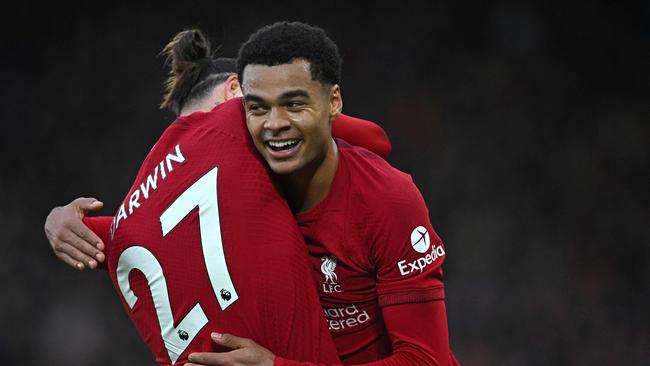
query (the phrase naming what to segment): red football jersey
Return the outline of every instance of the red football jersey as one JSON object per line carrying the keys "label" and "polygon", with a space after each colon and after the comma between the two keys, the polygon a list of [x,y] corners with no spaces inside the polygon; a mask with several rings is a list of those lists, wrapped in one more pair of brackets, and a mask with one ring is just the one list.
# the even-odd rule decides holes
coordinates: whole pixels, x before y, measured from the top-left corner
{"label": "red football jersey", "polygon": [[[356,364],[380,360],[394,353],[382,316],[382,308],[398,304],[424,303],[445,299],[441,265],[445,257],[445,250],[441,240],[431,226],[425,202],[410,176],[392,167],[376,155],[337,139],[339,157],[337,171],[328,196],[313,209],[296,215],[297,220],[308,246],[319,286],[321,304],[342,361],[346,364]],[[439,322],[441,342],[448,344],[446,319],[443,301],[438,301],[434,310],[440,312]],[[431,355],[446,364],[451,355],[447,344],[443,355]],[[421,325],[413,323],[409,326],[414,330]]]}
{"label": "red football jersey", "polygon": [[342,139],[353,145],[365,148],[386,159],[389,155],[392,149],[391,143],[385,131],[378,125],[370,121],[341,114],[339,117],[332,121],[332,136]]}
{"label": "red football jersey", "polygon": [[163,134],[144,161],[130,190],[114,217],[109,244],[106,249],[108,270],[125,308],[139,332],[161,365],[184,364],[192,351],[223,351],[215,347],[209,336],[214,331],[250,338],[280,356],[292,359],[338,362],[336,350],[323,318],[313,281],[304,281],[313,276],[303,239],[288,206],[274,185],[263,161],[255,151],[246,128],[242,102],[239,98],[222,104],[209,113],[196,113],[178,118]]}

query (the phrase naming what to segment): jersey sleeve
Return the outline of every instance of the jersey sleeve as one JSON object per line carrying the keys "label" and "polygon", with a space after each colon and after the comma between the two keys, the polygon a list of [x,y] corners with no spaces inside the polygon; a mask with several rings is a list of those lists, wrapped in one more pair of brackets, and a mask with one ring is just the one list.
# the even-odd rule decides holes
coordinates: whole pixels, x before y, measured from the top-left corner
{"label": "jersey sleeve", "polygon": [[[392,355],[380,360],[363,364],[363,366],[412,366],[417,365],[460,366],[450,349],[445,304],[442,300],[389,306],[383,308],[382,313],[387,331],[390,337],[393,351]],[[274,366],[326,366],[322,364],[289,360],[276,356]]]}
{"label": "jersey sleeve", "polygon": [[400,180],[387,195],[386,200],[380,209],[379,227],[374,229],[375,234],[370,255],[376,269],[378,299],[380,307],[404,303],[413,303],[444,299],[444,290],[442,264],[446,254],[442,241],[431,225],[428,214],[428,210],[420,192],[408,175],[404,175],[405,179]]}
{"label": "jersey sleeve", "polygon": [[85,225],[99,237],[106,246],[110,240],[110,227],[113,220],[113,216],[97,216],[93,217],[84,217],[82,221]]}
{"label": "jersey sleeve", "polygon": [[[85,225],[99,237],[105,245],[104,252],[106,252],[108,248],[110,241],[110,227],[113,221],[113,216],[96,216],[94,217],[84,217],[82,221]],[[103,270],[107,270],[106,261],[102,262],[98,262],[98,268]]]}
{"label": "jersey sleeve", "polygon": [[342,115],[332,122],[332,136],[342,139],[353,145],[365,148],[384,158],[388,157],[392,149],[391,143],[385,131],[378,125],[369,121],[344,115]]}

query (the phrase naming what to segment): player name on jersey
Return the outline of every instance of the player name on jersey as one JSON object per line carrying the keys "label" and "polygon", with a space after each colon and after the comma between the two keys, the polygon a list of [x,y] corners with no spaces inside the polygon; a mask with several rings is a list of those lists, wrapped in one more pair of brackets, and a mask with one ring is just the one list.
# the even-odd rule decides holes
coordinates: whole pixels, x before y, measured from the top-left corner
{"label": "player name on jersey", "polygon": [[126,208],[126,201],[122,203],[118,211],[113,220],[110,231],[111,238],[113,238],[121,220],[126,220],[135,210],[141,206],[141,199],[143,204],[159,186],[159,177],[161,182],[165,180],[168,175],[174,171],[174,164],[179,165],[185,163],[185,158],[182,153],[180,145],[176,144],[173,152],[168,153],[164,159],[160,161],[153,171],[148,174],[144,180],[131,194],[128,201],[128,215]]}

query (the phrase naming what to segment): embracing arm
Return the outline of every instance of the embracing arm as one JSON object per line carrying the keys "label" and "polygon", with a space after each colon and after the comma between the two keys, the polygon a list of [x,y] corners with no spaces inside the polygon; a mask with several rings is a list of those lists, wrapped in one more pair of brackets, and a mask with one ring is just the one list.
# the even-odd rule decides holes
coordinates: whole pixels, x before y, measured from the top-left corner
{"label": "embracing arm", "polygon": [[[388,196],[389,201],[381,212],[379,229],[363,235],[375,238],[368,254],[376,270],[376,288],[386,330],[392,344],[392,354],[384,359],[362,364],[366,366],[446,365],[459,365],[450,350],[441,265],[446,255],[443,243],[429,222],[428,211],[419,191],[408,177],[401,177],[395,186],[402,186],[398,194]],[[234,350],[226,353],[196,353],[189,356],[192,365],[208,365],[307,366],[326,365],[321,363],[303,362],[285,359],[272,355],[269,351],[250,340],[228,335],[213,339],[216,343]]]}
{"label": "embracing arm", "polygon": [[[97,235],[82,222],[88,212],[100,209],[104,205],[99,201],[93,198],[78,198],[67,205],[54,208],[48,215],[44,226],[44,230],[54,254],[62,261],[72,267],[81,270],[85,268],[96,268],[100,263],[104,262],[105,256],[102,252],[105,247],[105,236]],[[101,226],[105,225],[106,219]]]}
{"label": "embracing arm", "polygon": [[332,136],[342,139],[353,145],[365,148],[386,159],[390,153],[392,149],[391,143],[385,131],[378,125],[369,121],[344,115],[341,115],[332,122]]}
{"label": "embracing arm", "polygon": [[[393,349],[393,354],[385,359],[363,364],[363,366],[400,366],[423,365],[458,365],[450,351],[447,329],[447,324],[445,304],[443,299],[419,303],[403,304],[387,306],[382,309],[382,313],[388,333],[390,337]],[[310,366],[322,364],[294,361],[276,357],[274,366]]]}
{"label": "embracing arm", "polygon": [[100,238],[102,243],[108,243],[110,240],[110,228],[112,224],[114,217],[110,216],[95,216],[91,217],[84,217],[82,221],[87,227],[90,230],[94,233]]}
{"label": "embracing arm", "polygon": [[[441,299],[432,301],[385,306],[382,311],[387,331],[391,339],[394,354],[386,358],[373,362],[364,364],[361,366],[402,366],[423,365],[452,366],[459,365],[450,350],[447,329],[446,311],[444,301]],[[217,365],[296,366],[334,366],[327,364],[289,360],[276,356],[266,349],[249,339],[240,338],[232,335],[218,335],[212,339],[218,344],[234,350],[223,353],[195,353],[189,356],[192,365],[200,365],[213,366]]]}

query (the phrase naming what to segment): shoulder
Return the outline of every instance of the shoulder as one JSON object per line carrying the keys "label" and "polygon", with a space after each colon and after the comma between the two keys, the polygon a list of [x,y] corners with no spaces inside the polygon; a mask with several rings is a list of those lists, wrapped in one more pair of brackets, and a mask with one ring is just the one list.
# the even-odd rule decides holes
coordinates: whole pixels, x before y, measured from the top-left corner
{"label": "shoulder", "polygon": [[174,124],[180,128],[186,127],[194,129],[201,132],[225,134],[237,139],[247,139],[248,135],[245,122],[245,114],[241,98],[235,98],[220,104],[209,112],[197,112],[178,117]]}
{"label": "shoulder", "polygon": [[372,215],[394,215],[405,210],[411,210],[415,207],[421,208],[425,205],[421,195],[410,175],[397,169],[380,157],[367,150],[350,145],[341,140],[337,140],[340,156],[349,173],[353,198],[358,202],[362,202]]}
{"label": "shoulder", "polygon": [[441,241],[431,226],[428,209],[422,195],[409,174],[402,172],[376,156],[369,156],[370,153],[362,149],[343,146],[339,152],[350,178],[348,184],[350,190],[349,207],[353,208],[347,215],[349,231],[357,235],[365,245],[358,251],[378,269],[378,273],[386,280],[386,274],[398,269],[397,279],[403,278],[397,266],[400,261],[414,262],[422,252],[412,249],[412,238],[419,233],[428,233],[427,240],[438,245]]}
{"label": "shoulder", "polygon": [[391,143],[385,131],[380,126],[373,122],[345,115],[341,115],[332,122],[332,132],[333,136],[343,139],[353,145],[359,146],[369,150],[375,153],[383,158],[387,158],[392,149]]}

